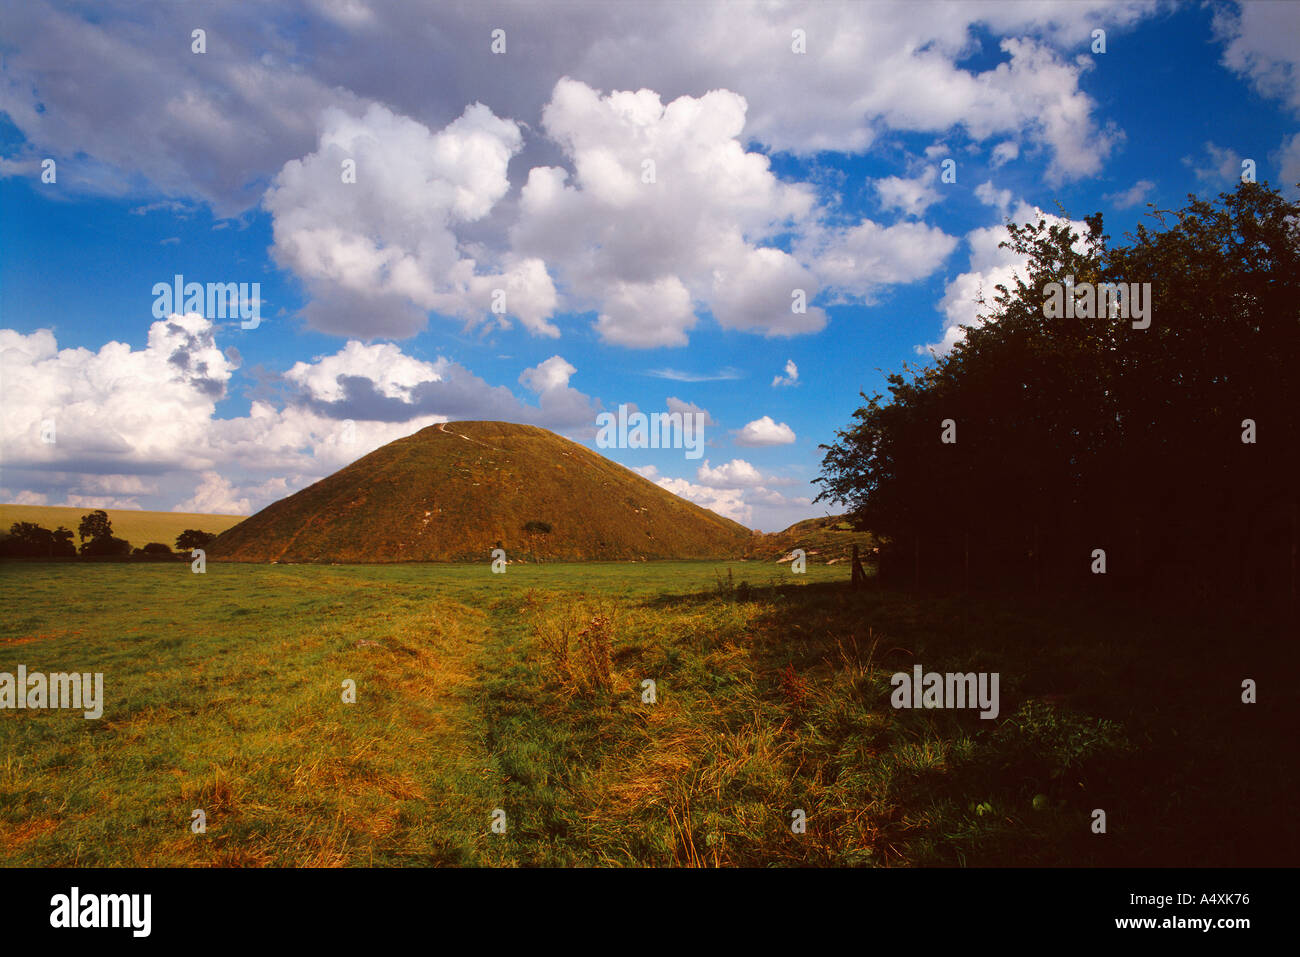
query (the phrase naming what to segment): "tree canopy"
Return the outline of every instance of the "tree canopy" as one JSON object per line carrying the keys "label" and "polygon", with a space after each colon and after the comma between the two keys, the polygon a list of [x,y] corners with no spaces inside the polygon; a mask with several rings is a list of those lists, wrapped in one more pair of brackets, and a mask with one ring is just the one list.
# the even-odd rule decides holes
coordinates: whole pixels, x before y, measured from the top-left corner
{"label": "tree canopy", "polygon": [[[825,452],[819,498],[848,504],[858,524],[888,538],[881,572],[903,578],[1015,582],[1089,580],[1095,548],[1105,551],[1108,574],[1136,578],[1143,586],[1182,585],[1239,575],[1266,589],[1285,588],[1295,521],[1300,399],[1300,207],[1264,184],[1245,183],[1212,203],[1194,198],[1178,212],[1158,211],[1122,245],[1110,246],[1100,214],[1088,217],[1085,236],[1060,223],[1009,224],[1008,247],[1029,259],[949,354],[887,376],[889,396],[871,395]],[[1044,307],[1049,283],[1061,283],[1072,297],[1099,283],[1150,284],[1150,325],[1145,329],[1105,308],[1097,315],[1059,315]]]}
{"label": "tree canopy", "polygon": [[11,525],[8,535],[0,545],[0,553],[8,556],[42,558],[75,556],[76,552],[73,542],[73,533],[68,529],[61,526],[52,531],[32,522],[16,522]]}
{"label": "tree canopy", "polygon": [[212,533],[195,529],[185,529],[176,539],[176,550],[187,551],[197,548],[204,548],[216,535]]}
{"label": "tree canopy", "polygon": [[81,542],[113,536],[111,523],[106,512],[102,510],[95,510],[82,517],[79,527],[79,538]]}

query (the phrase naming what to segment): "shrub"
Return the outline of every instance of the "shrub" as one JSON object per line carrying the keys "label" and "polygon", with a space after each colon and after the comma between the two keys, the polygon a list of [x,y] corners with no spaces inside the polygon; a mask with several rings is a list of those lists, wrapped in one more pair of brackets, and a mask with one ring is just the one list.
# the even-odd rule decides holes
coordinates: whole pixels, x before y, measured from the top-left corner
{"label": "shrub", "polygon": [[574,693],[611,689],[613,682],[613,638],[615,627],[608,609],[588,600],[572,597],[555,604],[531,595],[529,600],[532,634],[538,639],[553,674],[559,684]]}
{"label": "shrub", "polygon": [[1131,749],[1131,744],[1122,725],[1107,719],[1060,709],[1041,701],[1029,700],[1000,724],[990,744],[996,744],[1003,756],[1016,755],[1025,760],[1044,763],[1053,779],[1099,756],[1122,753]]}
{"label": "shrub", "polygon": [[129,541],[109,535],[95,538],[82,544],[80,551],[83,556],[101,557],[106,556],[126,556],[131,554],[131,547]]}
{"label": "shrub", "polygon": [[88,539],[92,540],[102,538],[108,538],[112,536],[112,526],[106,512],[102,510],[95,510],[82,517],[79,527],[79,539],[84,543]]}
{"label": "shrub", "polygon": [[189,551],[196,548],[205,548],[210,541],[216,537],[214,533],[193,529],[186,529],[177,538],[175,548],[180,551]]}
{"label": "shrub", "polygon": [[588,680],[592,686],[608,691],[612,684],[613,667],[612,663],[613,623],[607,615],[597,614],[590,619],[586,628],[578,632],[577,638]]}
{"label": "shrub", "polygon": [[73,536],[71,531],[61,526],[53,532],[35,523],[21,522],[12,525],[7,536],[0,542],[0,555],[19,557],[33,557],[42,558],[75,556],[76,551],[72,541]]}
{"label": "shrub", "polygon": [[536,520],[530,520],[524,524],[523,530],[530,534],[549,534],[552,530],[552,526],[547,522]]}

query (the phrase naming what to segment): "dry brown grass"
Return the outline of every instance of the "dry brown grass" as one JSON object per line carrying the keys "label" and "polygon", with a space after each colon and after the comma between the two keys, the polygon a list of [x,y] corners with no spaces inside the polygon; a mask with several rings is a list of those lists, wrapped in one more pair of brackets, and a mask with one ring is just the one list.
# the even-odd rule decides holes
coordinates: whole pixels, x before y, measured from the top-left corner
{"label": "dry brown grass", "polygon": [[613,655],[616,621],[614,604],[608,600],[579,596],[565,596],[557,601],[530,594],[526,599],[525,606],[533,638],[539,642],[553,679],[570,695],[612,690],[615,686],[625,684],[615,673]]}
{"label": "dry brown grass", "polygon": [[[432,426],[381,447],[317,483],[275,503],[219,537],[207,550],[210,560],[305,562],[489,561],[493,548],[502,547],[511,561],[632,560],[650,558],[716,558],[738,554],[753,536],[745,527],[677,496],[593,451],[540,428],[510,423],[459,421],[454,432]],[[548,534],[529,530],[544,525],[553,528]]]}
{"label": "dry brown grass", "polygon": [[217,815],[230,816],[240,813],[241,806],[236,783],[232,778],[231,772],[224,768],[218,767],[211,774],[196,781],[190,780],[182,781],[180,791],[182,800],[194,808],[202,809],[210,819]]}
{"label": "dry brown grass", "polygon": [[16,823],[0,821],[0,846],[9,851],[15,850],[30,841],[50,833],[58,827],[60,822],[54,818],[42,817]]}

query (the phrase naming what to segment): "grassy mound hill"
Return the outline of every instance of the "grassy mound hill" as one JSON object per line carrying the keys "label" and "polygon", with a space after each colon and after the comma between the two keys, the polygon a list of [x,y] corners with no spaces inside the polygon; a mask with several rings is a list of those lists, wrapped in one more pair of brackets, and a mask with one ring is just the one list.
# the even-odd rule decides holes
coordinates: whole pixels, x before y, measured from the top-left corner
{"label": "grassy mound hill", "polygon": [[842,516],[828,516],[800,521],[781,532],[752,537],[745,550],[745,558],[767,561],[778,561],[796,548],[803,548],[810,563],[835,563],[850,561],[853,544],[859,545],[861,558],[865,562],[873,559],[871,550],[876,543],[869,532],[854,531],[852,525]]}
{"label": "grassy mound hill", "polygon": [[[172,546],[181,532],[187,529],[196,529],[213,533],[219,533],[243,521],[245,516],[237,515],[167,512],[112,508],[105,509],[115,536],[127,540],[134,547],[141,547],[151,542],[160,542]],[[87,507],[73,507],[0,504],[0,534],[6,533],[13,523],[31,522],[52,530],[61,525],[76,533],[82,517],[95,509]]]}
{"label": "grassy mound hill", "polygon": [[749,529],[678,497],[595,452],[541,428],[497,422],[468,421],[432,426],[382,447],[319,482],[273,504],[218,537],[207,550],[210,558],[252,562],[324,562],[489,561],[493,548],[505,548],[509,560],[608,560],[713,558],[739,555],[754,535]]}

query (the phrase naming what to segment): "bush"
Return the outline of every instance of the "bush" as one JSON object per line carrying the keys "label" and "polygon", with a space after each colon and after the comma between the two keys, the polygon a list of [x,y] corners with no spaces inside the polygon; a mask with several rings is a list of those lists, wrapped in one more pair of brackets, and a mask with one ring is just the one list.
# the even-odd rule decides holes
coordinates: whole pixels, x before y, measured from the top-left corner
{"label": "bush", "polygon": [[83,543],[89,539],[108,538],[112,536],[112,526],[107,514],[104,510],[95,510],[82,517],[79,527],[78,536]]}
{"label": "bush", "polygon": [[[1180,211],[1152,213],[1159,231],[1141,225],[1126,245],[1108,245],[1101,214],[1085,217],[1083,236],[1067,223],[1010,224],[1006,248],[1027,263],[981,310],[981,318],[947,354],[887,376],[888,394],[865,395],[850,424],[825,451],[817,501],[845,502],[857,524],[894,541],[881,550],[881,579],[940,585],[956,581],[987,587],[1051,586],[1095,592],[1104,582],[1148,596],[1208,594],[1234,610],[1268,597],[1286,598],[1291,566],[1289,533],[1299,498],[1290,456],[1257,453],[1244,418],[1256,410],[1285,448],[1300,431],[1300,323],[1300,206],[1264,183],[1242,183],[1213,202],[1194,200]],[[1109,316],[1109,304],[1067,318],[1048,306],[1048,289],[1074,277],[1083,291],[1155,279],[1157,319],[1150,330],[1134,332],[1128,319]],[[1142,474],[1144,487],[1162,489],[1159,496],[1134,496],[1122,476]],[[1112,574],[1102,577],[1087,559],[1103,541]],[[933,508],[954,488],[962,489],[960,508]],[[960,423],[960,443],[939,432],[943,422]],[[1208,544],[1224,560],[1188,561]]]}
{"label": "bush", "polygon": [[80,552],[83,556],[96,557],[121,556],[128,556],[132,553],[130,543],[126,540],[111,536],[103,536],[91,540],[82,544]]}
{"label": "bush", "polygon": [[12,557],[25,557],[42,558],[75,556],[76,552],[71,531],[61,526],[52,532],[36,523],[20,522],[12,524],[8,533],[0,542],[0,555]]}
{"label": "bush", "polygon": [[204,548],[216,537],[214,533],[193,529],[186,529],[178,536],[175,546],[178,551],[189,551],[196,548]]}
{"label": "bush", "polygon": [[1047,765],[1053,779],[1099,755],[1121,753],[1130,749],[1131,745],[1122,726],[1111,720],[1058,709],[1044,702],[1029,700],[999,725],[990,743],[996,743],[1004,755],[1022,751]]}
{"label": "bush", "polygon": [[609,608],[604,605],[571,596],[558,604],[545,602],[534,595],[530,597],[532,633],[540,643],[554,676],[562,687],[577,693],[611,689],[613,685],[613,638],[615,627]]}
{"label": "bush", "polygon": [[136,553],[148,556],[158,556],[171,557],[173,554],[171,547],[163,543],[153,542],[146,544],[143,548],[135,549]]}
{"label": "bush", "polygon": [[531,520],[524,524],[523,529],[526,533],[533,534],[549,534],[552,530],[552,526],[547,522],[536,520]]}

